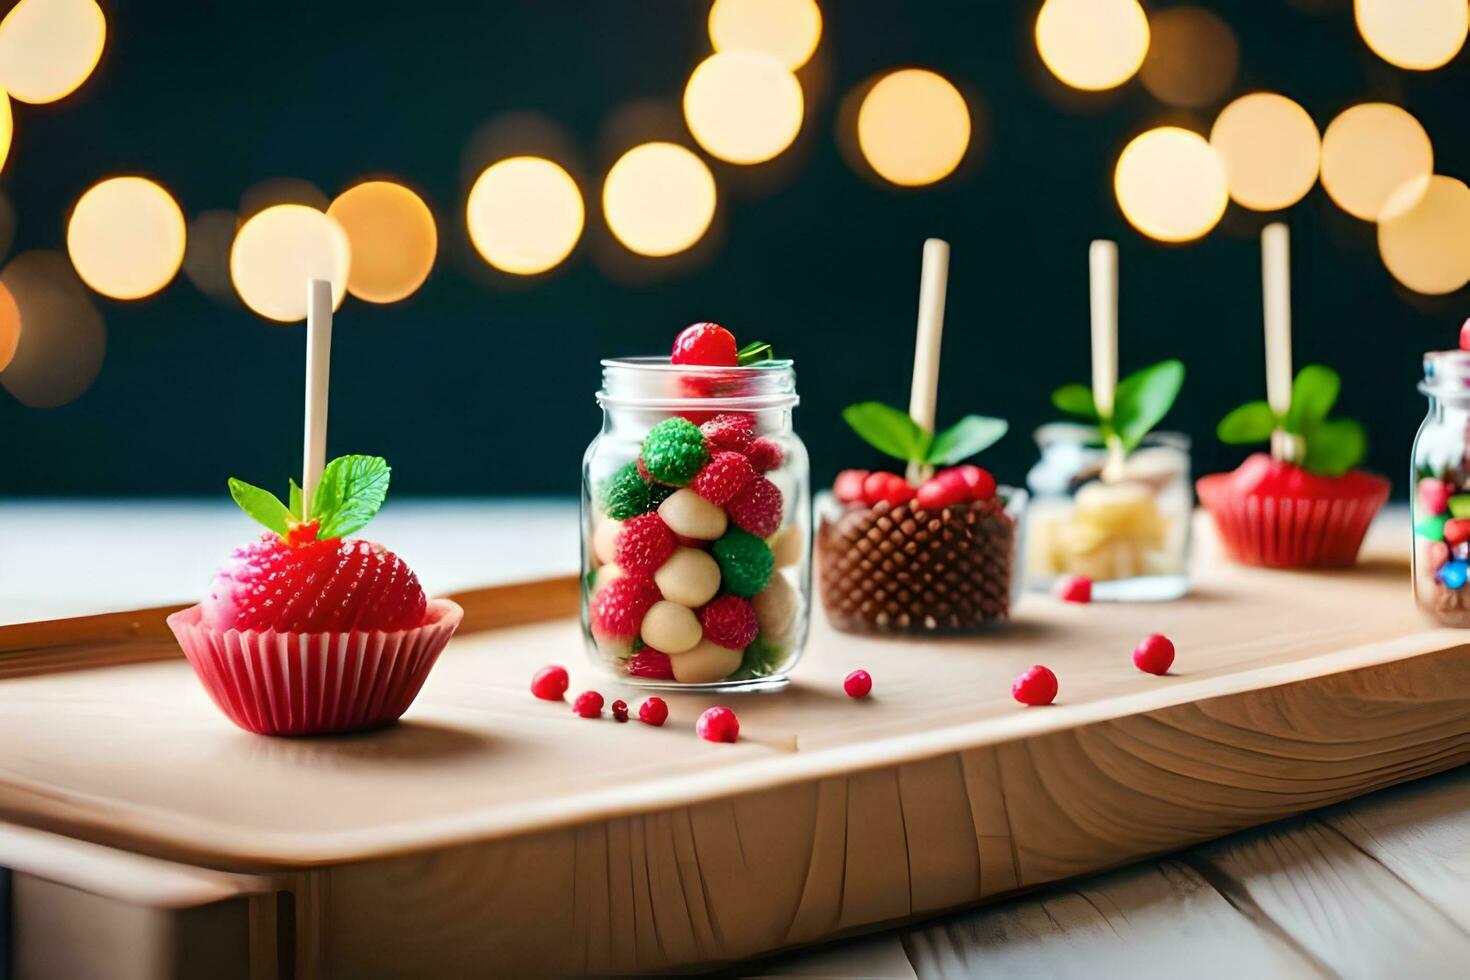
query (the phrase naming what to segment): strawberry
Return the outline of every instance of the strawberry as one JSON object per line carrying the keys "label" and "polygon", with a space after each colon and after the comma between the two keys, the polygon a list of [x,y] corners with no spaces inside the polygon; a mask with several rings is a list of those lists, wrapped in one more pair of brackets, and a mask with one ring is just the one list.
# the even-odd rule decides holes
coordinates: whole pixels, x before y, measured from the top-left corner
{"label": "strawberry", "polygon": [[729,518],[739,527],[759,537],[765,538],[773,534],[780,528],[784,503],[781,491],[767,478],[756,476],[728,501],[726,508]]}
{"label": "strawberry", "polygon": [[744,452],[754,437],[754,420],[750,415],[738,413],[720,413],[701,425],[701,430],[711,451],[722,450]]}
{"label": "strawberry", "polygon": [[674,676],[669,655],[649,647],[646,647],[630,657],[626,665],[627,672],[632,676],[655,680],[673,680]]}
{"label": "strawberry", "polygon": [[704,639],[727,649],[742,650],[754,641],[759,630],[757,618],[751,602],[738,596],[727,594],[717,598],[705,606],[699,613]]}
{"label": "strawberry", "polygon": [[744,452],[757,472],[767,472],[780,466],[784,459],[784,451],[778,443],[770,438],[762,437],[752,441]]}
{"label": "strawberry", "polygon": [[845,504],[862,504],[864,499],[863,485],[870,471],[855,469],[849,469],[839,473],[834,482],[833,492],[838,501]]}
{"label": "strawberry", "polygon": [[594,632],[606,637],[617,638],[630,638],[637,635],[644,615],[651,606],[663,597],[652,579],[634,574],[626,574],[608,583],[592,597],[589,612],[591,626]]}
{"label": "strawberry", "polygon": [[657,513],[653,512],[632,518],[623,523],[616,540],[614,562],[626,572],[642,572],[650,574],[658,569],[673,553],[677,545],[674,535]]}
{"label": "strawberry", "polygon": [[691,481],[690,487],[703,498],[718,506],[724,506],[756,476],[754,469],[747,458],[737,451],[718,451],[713,454],[710,461]]}

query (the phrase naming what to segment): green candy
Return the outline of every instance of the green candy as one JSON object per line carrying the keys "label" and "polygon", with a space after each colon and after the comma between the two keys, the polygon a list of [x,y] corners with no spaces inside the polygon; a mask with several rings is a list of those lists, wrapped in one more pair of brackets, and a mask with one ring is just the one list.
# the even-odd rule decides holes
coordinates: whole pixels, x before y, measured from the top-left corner
{"label": "green candy", "polygon": [[642,458],[649,474],[658,482],[675,486],[686,486],[709,460],[710,456],[700,429],[687,419],[673,417],[660,422],[651,429],[643,443]]}
{"label": "green candy", "polygon": [[1451,516],[1455,518],[1465,518],[1470,517],[1470,494],[1457,494],[1449,498],[1448,503],[1448,509]]}
{"label": "green candy", "polygon": [[608,516],[616,520],[626,520],[647,512],[650,508],[650,486],[639,474],[635,463],[627,463],[597,487],[597,497],[599,505]]}
{"label": "green candy", "polygon": [[762,538],[732,526],[724,535],[712,545],[711,551],[720,569],[722,589],[737,596],[752,597],[764,590],[770,579],[775,564],[771,549]]}
{"label": "green candy", "polygon": [[1448,515],[1438,515],[1421,519],[1415,526],[1415,532],[1417,536],[1434,541],[1442,541],[1444,537],[1444,528],[1448,519]]}
{"label": "green candy", "polygon": [[777,673],[786,661],[788,652],[786,647],[770,641],[763,635],[759,635],[744,651],[742,662],[738,670],[729,676],[727,680],[747,680],[767,677]]}

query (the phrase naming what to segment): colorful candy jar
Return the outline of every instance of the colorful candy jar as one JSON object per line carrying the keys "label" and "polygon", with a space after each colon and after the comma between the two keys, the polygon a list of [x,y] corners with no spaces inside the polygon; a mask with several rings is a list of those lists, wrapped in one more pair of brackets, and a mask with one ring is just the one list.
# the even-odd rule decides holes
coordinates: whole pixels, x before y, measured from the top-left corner
{"label": "colorful candy jar", "polygon": [[1441,624],[1454,627],[1470,627],[1470,586],[1466,586],[1470,560],[1470,350],[1427,353],[1424,359],[1424,378],[1418,389],[1428,397],[1428,413],[1416,436],[1412,453],[1413,585],[1417,605]]}
{"label": "colorful candy jar", "polygon": [[1031,496],[1027,550],[1028,584],[1049,591],[1060,576],[1082,576],[1094,582],[1094,597],[1119,601],[1161,601],[1181,597],[1188,588],[1187,570],[1193,502],[1188,436],[1174,432],[1150,432],[1113,472],[1106,472],[1109,455],[1095,426],[1053,422],[1038,429],[1035,436],[1042,457],[1026,477]]}
{"label": "colorful candy jar", "polygon": [[744,366],[710,366],[650,357],[603,361],[603,386],[597,395],[605,425],[586,453],[583,469],[583,627],[590,656],[628,683],[660,688],[763,689],[782,685],[803,649],[808,627],[811,570],[808,456],[791,423],[798,399],[791,360],[768,360]]}

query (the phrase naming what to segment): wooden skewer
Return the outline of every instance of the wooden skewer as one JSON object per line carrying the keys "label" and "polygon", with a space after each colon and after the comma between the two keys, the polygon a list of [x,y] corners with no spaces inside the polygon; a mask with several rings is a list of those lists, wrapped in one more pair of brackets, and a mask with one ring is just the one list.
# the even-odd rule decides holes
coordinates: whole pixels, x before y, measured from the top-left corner
{"label": "wooden skewer", "polygon": [[302,480],[302,520],[309,520],[311,504],[325,465],[328,396],[333,308],[332,284],[328,281],[318,279],[307,282],[307,329],[305,405]]}
{"label": "wooden skewer", "polygon": [[[1268,404],[1277,417],[1284,417],[1290,407],[1292,387],[1292,354],[1291,347],[1289,231],[1287,225],[1277,222],[1264,227],[1261,235],[1267,393]],[[1273,458],[1293,463],[1300,452],[1300,440],[1279,428],[1272,434],[1271,447]]]}
{"label": "wooden skewer", "polygon": [[[928,432],[935,432],[938,381],[949,259],[949,244],[943,240],[930,238],[924,242],[915,355],[909,409],[912,419]],[[932,467],[911,461],[906,474],[910,483],[918,484],[932,474]]]}
{"label": "wooden skewer", "polygon": [[[1100,417],[1106,420],[1113,415],[1118,375],[1118,256],[1116,243],[1105,240],[1092,241],[1089,251],[1091,337],[1092,389],[1095,406]],[[1121,444],[1112,439],[1107,447],[1108,456],[1103,475],[1106,480],[1121,475],[1124,458]]]}

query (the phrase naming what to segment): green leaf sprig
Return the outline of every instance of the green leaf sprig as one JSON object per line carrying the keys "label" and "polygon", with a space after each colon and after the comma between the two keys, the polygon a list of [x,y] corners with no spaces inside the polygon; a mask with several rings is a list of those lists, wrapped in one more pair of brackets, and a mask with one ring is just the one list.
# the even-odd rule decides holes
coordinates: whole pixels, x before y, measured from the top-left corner
{"label": "green leaf sprig", "polygon": [[1131,453],[1170,411],[1182,387],[1185,377],[1185,365],[1177,359],[1169,359],[1141,369],[1122,379],[1115,389],[1113,411],[1109,417],[1103,418],[1097,409],[1090,386],[1079,384],[1065,385],[1052,393],[1052,404],[1060,411],[1097,425],[1106,445],[1118,445],[1125,454]]}
{"label": "green leaf sprig", "polygon": [[[362,528],[376,515],[386,498],[391,470],[383,457],[348,454],[334,459],[326,466],[312,499],[311,519],[317,523],[316,539],[324,540],[346,536]],[[284,537],[305,523],[302,490],[293,479],[289,483],[288,506],[271,492],[230,477],[228,484],[231,497],[245,513],[267,528]]]}
{"label": "green leaf sprig", "polygon": [[1305,446],[1305,455],[1299,462],[1303,469],[1324,476],[1341,476],[1357,465],[1366,453],[1366,437],[1363,427],[1354,420],[1327,418],[1340,391],[1340,376],[1328,366],[1314,364],[1303,367],[1294,378],[1289,410],[1279,417],[1264,400],[1250,402],[1229,412],[1217,426],[1217,436],[1226,444],[1246,444],[1268,442],[1277,429],[1301,438]]}
{"label": "green leaf sprig", "polygon": [[842,413],[844,419],[859,436],[879,451],[906,462],[924,465],[953,465],[988,448],[1006,434],[1009,425],[1005,420],[977,415],[967,415],[952,426],[937,433],[928,432],[904,411],[877,401],[867,401],[848,406]]}
{"label": "green leaf sprig", "polygon": [[737,353],[737,366],[748,366],[770,360],[774,357],[773,347],[770,343],[762,341],[754,341],[741,348]]}

